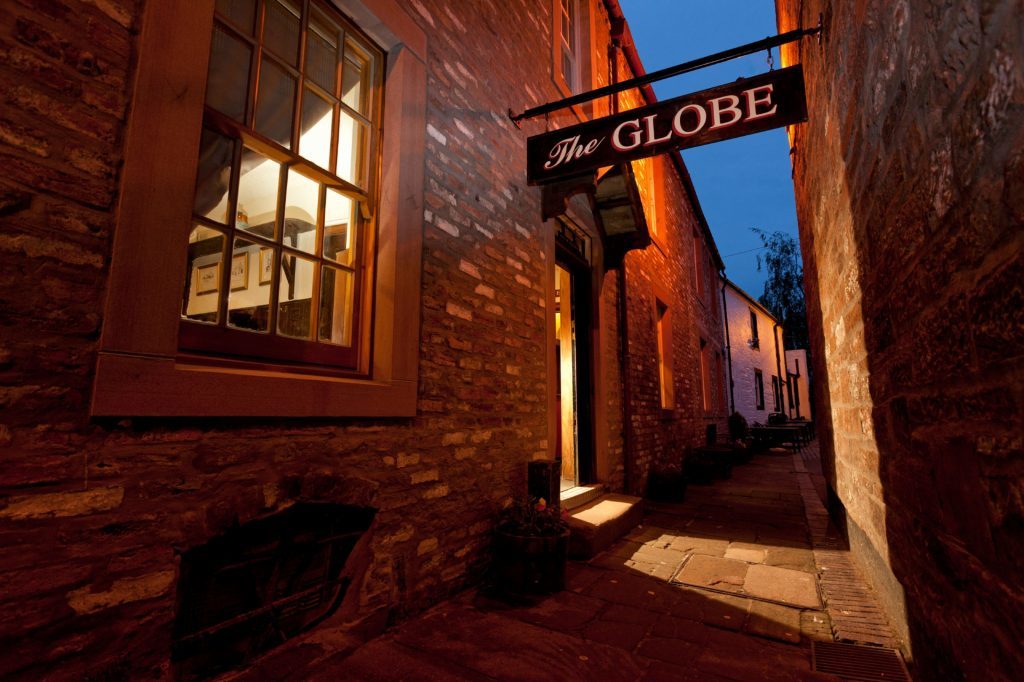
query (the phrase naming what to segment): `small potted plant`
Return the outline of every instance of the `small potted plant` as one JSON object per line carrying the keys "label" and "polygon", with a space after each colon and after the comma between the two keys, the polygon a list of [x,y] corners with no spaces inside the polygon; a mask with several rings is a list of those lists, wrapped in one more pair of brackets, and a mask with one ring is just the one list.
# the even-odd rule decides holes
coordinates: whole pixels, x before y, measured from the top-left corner
{"label": "small potted plant", "polygon": [[558,508],[549,506],[543,498],[515,500],[503,513],[496,529],[495,575],[498,589],[508,596],[520,598],[564,590],[569,536],[570,532],[566,513],[560,513]]}

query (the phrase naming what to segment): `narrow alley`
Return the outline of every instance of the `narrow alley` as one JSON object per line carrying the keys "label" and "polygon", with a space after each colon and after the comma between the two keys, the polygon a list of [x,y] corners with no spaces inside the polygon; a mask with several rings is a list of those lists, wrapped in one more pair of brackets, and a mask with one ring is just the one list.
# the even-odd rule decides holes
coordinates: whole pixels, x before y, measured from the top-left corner
{"label": "narrow alley", "polygon": [[1023,0],[1,0],[0,21],[0,681],[265,682],[280,680],[805,680],[1015,682],[1024,668],[1024,26]]}
{"label": "narrow alley", "polygon": [[[487,587],[467,591],[363,645],[346,648],[324,631],[298,640],[235,679],[325,680],[345,679],[372,680],[831,680],[840,678],[813,669],[812,645],[837,641],[895,647],[895,638],[869,587],[853,567],[836,529],[830,526],[816,489],[824,490],[815,443],[799,451],[772,449],[734,467],[730,479],[688,487],[685,502],[650,503],[642,525],[593,560],[570,563],[566,590],[518,606],[489,595]],[[905,675],[895,654],[890,654],[887,672]]]}

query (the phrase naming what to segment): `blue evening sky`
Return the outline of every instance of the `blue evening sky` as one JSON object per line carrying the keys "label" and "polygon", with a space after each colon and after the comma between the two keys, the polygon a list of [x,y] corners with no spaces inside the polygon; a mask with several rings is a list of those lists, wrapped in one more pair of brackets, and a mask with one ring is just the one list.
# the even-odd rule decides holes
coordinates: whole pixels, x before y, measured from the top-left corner
{"label": "blue evening sky", "polygon": [[[770,232],[780,230],[797,237],[797,226],[786,129],[778,129],[682,151],[698,197],[726,266],[726,275],[756,298],[762,294],[765,276],[756,270],[755,252],[729,255],[759,247],[760,239],[749,228],[756,227]],[[646,71],[650,72],[777,34],[773,0],[619,0]],[[768,71],[765,51],[652,84],[659,99],[663,100]],[[776,69],[782,67],[777,48],[773,51]]]}

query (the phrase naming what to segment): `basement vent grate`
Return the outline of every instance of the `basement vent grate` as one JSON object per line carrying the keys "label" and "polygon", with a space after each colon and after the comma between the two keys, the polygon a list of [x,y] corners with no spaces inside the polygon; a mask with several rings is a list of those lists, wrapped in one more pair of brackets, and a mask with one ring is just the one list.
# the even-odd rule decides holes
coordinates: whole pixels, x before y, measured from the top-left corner
{"label": "basement vent grate", "polygon": [[873,682],[881,680],[890,681],[910,682],[909,674],[902,658],[896,650],[885,648],[830,642],[812,641],[813,670],[838,676],[843,680]]}

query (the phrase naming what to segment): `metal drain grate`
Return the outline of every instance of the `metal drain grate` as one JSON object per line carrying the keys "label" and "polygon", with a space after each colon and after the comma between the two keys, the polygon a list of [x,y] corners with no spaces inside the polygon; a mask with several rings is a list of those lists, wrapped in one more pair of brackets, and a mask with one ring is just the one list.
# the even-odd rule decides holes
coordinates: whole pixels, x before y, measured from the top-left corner
{"label": "metal drain grate", "polygon": [[874,682],[881,680],[897,680],[903,682],[910,682],[909,674],[902,658],[896,650],[892,649],[840,643],[813,641],[812,646],[813,670],[835,675],[845,680]]}

